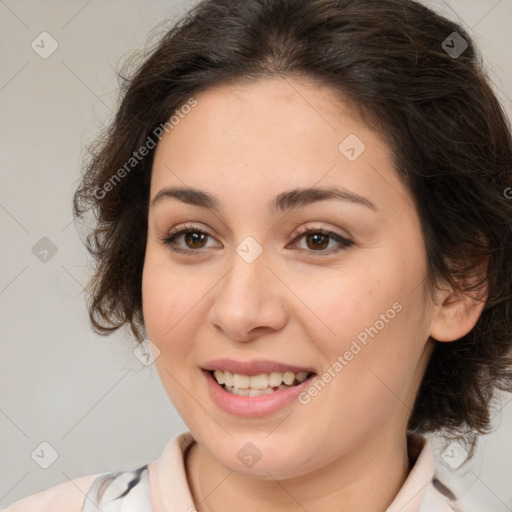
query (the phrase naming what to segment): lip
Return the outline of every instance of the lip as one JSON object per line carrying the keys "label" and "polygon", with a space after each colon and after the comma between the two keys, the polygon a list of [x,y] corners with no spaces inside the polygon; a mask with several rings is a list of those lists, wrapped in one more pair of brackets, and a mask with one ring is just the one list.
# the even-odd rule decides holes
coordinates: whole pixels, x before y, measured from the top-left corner
{"label": "lip", "polygon": [[284,408],[297,400],[298,395],[311,385],[312,380],[316,378],[316,374],[312,374],[305,380],[299,384],[290,388],[276,391],[270,394],[250,397],[235,395],[225,391],[222,387],[214,378],[209,370],[203,369],[202,372],[205,378],[211,399],[218,407],[229,414],[241,417],[260,417],[268,415]]}
{"label": "lip", "polygon": [[316,372],[313,368],[296,366],[285,363],[281,363],[276,361],[266,360],[239,361],[223,358],[225,359],[217,359],[209,361],[202,366],[202,369],[209,371],[219,370],[251,376],[267,373],[276,372],[291,372],[295,373],[304,372],[312,373]]}

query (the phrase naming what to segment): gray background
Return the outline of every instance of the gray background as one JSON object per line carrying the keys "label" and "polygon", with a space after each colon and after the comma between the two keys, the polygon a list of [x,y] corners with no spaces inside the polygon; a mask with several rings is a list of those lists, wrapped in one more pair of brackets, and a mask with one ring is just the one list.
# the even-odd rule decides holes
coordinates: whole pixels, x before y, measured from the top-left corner
{"label": "gray background", "polygon": [[[47,0],[0,0],[0,110],[2,114],[0,137],[2,184],[0,191],[0,221],[2,230],[0,287],[1,327],[0,388],[0,508],[25,496],[74,477],[117,469],[131,469],[157,458],[165,444],[177,433],[187,430],[163,390],[154,367],[142,364],[134,355],[135,343],[123,332],[105,339],[90,332],[83,293],[88,274],[88,257],[72,220],[71,198],[78,179],[85,146],[110,119],[117,103],[117,81],[115,71],[124,58],[146,44],[151,29],[166,19],[177,19],[192,2],[124,0]],[[464,511],[512,512],[512,397],[502,395],[502,412],[495,417],[496,432],[482,438],[473,461],[455,470],[442,460],[443,446],[439,448],[439,470],[455,491],[463,494]],[[512,115],[512,87],[511,36],[512,0],[454,0],[428,3],[449,16],[461,20],[482,49],[490,77],[508,113]],[[44,60],[30,45],[45,30],[59,43],[56,51]],[[39,466],[50,463],[53,450],[59,455],[46,470]],[[50,49],[50,39],[46,39],[40,52]]]}

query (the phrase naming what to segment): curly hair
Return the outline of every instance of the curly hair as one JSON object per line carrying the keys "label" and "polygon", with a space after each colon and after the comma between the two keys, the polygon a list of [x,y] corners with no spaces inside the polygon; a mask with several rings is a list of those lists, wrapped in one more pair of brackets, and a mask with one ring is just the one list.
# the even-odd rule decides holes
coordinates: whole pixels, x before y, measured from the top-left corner
{"label": "curly hair", "polygon": [[[99,334],[108,334],[125,325],[140,342],[145,337],[141,286],[146,242],[149,189],[155,142],[151,138],[196,94],[210,87],[231,83],[249,83],[271,76],[295,76],[328,86],[357,110],[368,125],[378,131],[391,148],[395,167],[412,194],[420,219],[427,257],[428,289],[433,291],[441,279],[465,294],[486,283],[489,297],[475,326],[468,334],[452,343],[436,343],[409,421],[409,430],[425,433],[443,430],[462,437],[491,430],[491,403],[496,389],[512,391],[512,201],[506,192],[512,184],[512,141],[510,125],[484,71],[480,54],[462,26],[411,0],[202,0],[172,26],[128,76],[122,79],[120,104],[111,125],[90,148],[90,157],[72,205],[77,218],[92,210],[97,217],[86,243],[95,263],[95,274],[90,284],[88,306],[92,326]],[[483,261],[488,262],[486,275],[474,282]]]}

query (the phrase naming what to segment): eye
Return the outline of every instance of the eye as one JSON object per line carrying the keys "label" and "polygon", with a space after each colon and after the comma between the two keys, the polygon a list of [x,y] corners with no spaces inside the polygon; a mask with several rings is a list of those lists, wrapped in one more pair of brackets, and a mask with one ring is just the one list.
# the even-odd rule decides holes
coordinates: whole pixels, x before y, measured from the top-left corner
{"label": "eye", "polygon": [[[193,225],[186,225],[179,229],[171,230],[171,232],[166,236],[160,239],[160,242],[170,247],[173,252],[184,252],[182,253],[198,252],[202,249],[207,248],[206,244],[207,238],[212,236],[198,227]],[[185,246],[178,244],[181,239],[185,245]]]}
{"label": "eye", "polygon": [[[300,231],[299,236],[297,236],[294,242],[298,240],[304,239],[306,246],[306,251],[313,252],[318,252],[326,254],[329,254],[341,251],[346,249],[354,244],[354,242],[334,232],[328,230],[316,228],[307,228]],[[338,248],[329,247],[329,243],[333,241],[338,244]]]}
{"label": "eye", "polygon": [[[353,245],[354,242],[334,232],[328,230],[317,228],[307,228],[300,231],[293,243],[296,245],[298,240],[304,239],[307,248],[301,248],[301,250],[326,254],[330,254],[344,250]],[[174,229],[166,236],[160,239],[160,242],[170,247],[171,251],[185,253],[200,253],[202,249],[208,248],[207,243],[208,237],[212,238],[210,234],[201,229],[197,226],[191,225],[186,225],[179,229]],[[330,242],[335,242],[339,247],[329,247]],[[178,242],[186,244],[184,246]]]}

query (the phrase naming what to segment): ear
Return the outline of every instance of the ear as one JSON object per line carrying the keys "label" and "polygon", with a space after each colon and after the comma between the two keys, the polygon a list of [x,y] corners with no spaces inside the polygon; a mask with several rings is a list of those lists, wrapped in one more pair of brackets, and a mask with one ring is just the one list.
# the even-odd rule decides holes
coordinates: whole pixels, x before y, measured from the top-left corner
{"label": "ear", "polygon": [[432,319],[430,335],[433,339],[442,342],[447,342],[454,341],[464,336],[471,331],[477,322],[484,308],[488,295],[488,290],[487,281],[484,281],[476,290],[471,288],[471,282],[478,283],[486,276],[487,270],[487,259],[479,265],[475,273],[471,279],[464,281],[462,289],[472,289],[465,293],[456,289],[452,285],[447,285],[442,289],[436,290],[436,298]]}

